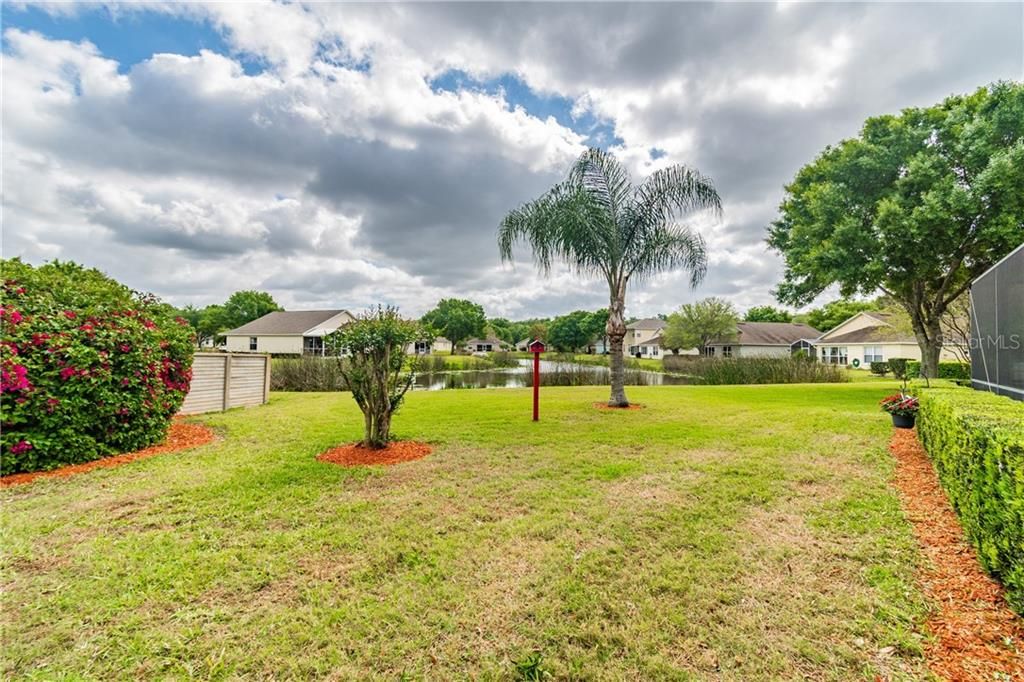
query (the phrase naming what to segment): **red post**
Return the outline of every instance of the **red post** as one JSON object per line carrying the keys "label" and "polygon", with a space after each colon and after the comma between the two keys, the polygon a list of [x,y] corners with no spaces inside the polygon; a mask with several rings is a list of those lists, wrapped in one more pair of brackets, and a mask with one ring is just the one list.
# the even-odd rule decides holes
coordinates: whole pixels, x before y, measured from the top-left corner
{"label": "red post", "polygon": [[533,421],[539,421],[539,397],[540,375],[540,354],[545,351],[545,344],[539,340],[534,340],[528,346],[529,351],[534,354],[533,381]]}
{"label": "red post", "polygon": [[533,421],[539,421],[539,396],[540,374],[540,352],[534,352],[533,385]]}

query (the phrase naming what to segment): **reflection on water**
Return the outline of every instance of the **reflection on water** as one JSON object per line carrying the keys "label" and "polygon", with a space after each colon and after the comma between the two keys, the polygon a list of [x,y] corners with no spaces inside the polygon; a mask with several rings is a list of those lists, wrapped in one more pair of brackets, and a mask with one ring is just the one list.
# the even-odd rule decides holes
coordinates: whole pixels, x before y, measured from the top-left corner
{"label": "reflection on water", "polygon": [[[414,389],[419,390],[436,390],[470,388],[517,388],[533,386],[532,359],[519,360],[519,367],[498,369],[424,373],[416,376]],[[610,385],[610,368],[555,361],[541,360],[540,365],[541,386],[563,386]],[[625,385],[664,385],[693,383],[685,377],[635,369],[625,369]]]}

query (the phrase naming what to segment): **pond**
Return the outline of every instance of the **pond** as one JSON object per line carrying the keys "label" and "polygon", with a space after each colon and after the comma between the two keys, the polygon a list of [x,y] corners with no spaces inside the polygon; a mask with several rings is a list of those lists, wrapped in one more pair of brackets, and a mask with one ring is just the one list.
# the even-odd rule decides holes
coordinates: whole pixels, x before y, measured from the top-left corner
{"label": "pond", "polygon": [[[481,388],[517,388],[533,386],[532,359],[521,359],[517,367],[483,370],[428,372],[416,375],[414,390],[435,390]],[[610,371],[608,367],[547,360],[540,360],[541,386],[563,386],[610,385]],[[686,377],[628,368],[624,372],[626,385],[670,385],[693,383]]]}

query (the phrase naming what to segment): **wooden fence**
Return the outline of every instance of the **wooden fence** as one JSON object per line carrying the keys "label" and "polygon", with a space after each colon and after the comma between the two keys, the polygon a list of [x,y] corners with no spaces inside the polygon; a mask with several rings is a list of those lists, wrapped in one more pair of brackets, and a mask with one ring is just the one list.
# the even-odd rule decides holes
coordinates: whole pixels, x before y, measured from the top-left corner
{"label": "wooden fence", "polygon": [[233,407],[260,405],[267,401],[270,387],[271,357],[266,354],[206,353],[200,352],[193,355],[193,375],[190,388],[179,414],[195,414],[225,410]]}

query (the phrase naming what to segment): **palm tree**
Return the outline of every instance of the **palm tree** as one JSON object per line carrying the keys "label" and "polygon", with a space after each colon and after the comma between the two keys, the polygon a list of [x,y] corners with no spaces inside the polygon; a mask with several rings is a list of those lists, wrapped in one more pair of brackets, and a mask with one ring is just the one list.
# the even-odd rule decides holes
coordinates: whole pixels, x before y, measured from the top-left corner
{"label": "palm tree", "polygon": [[574,163],[565,181],[554,186],[547,193],[509,213],[500,224],[498,240],[503,262],[513,261],[513,248],[520,239],[530,244],[537,267],[546,275],[557,258],[582,274],[604,277],[610,289],[609,314],[606,330],[611,346],[611,384],[610,407],[625,407],[623,340],[626,332],[624,314],[627,283],[680,267],[689,271],[691,286],[699,285],[706,272],[706,252],[703,237],[675,221],[678,217],[693,211],[710,209],[719,217],[722,204],[710,178],[679,164],[657,171],[638,186],[632,186],[627,169],[608,152],[591,147]]}

